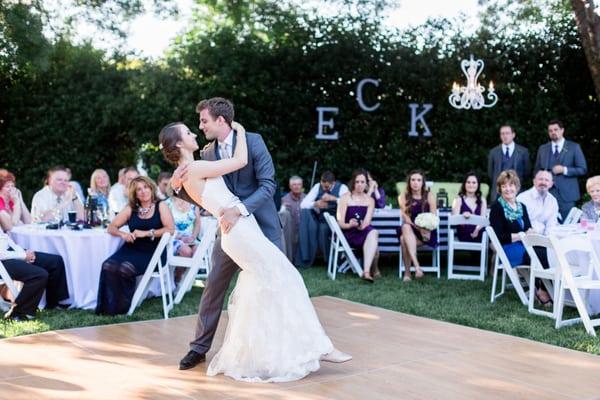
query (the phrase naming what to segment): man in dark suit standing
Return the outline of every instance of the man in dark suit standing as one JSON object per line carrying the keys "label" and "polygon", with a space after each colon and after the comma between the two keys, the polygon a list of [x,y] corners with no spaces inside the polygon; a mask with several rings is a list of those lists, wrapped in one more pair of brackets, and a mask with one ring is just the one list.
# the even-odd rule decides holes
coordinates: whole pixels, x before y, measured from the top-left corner
{"label": "man in dark suit standing", "polygon": [[500,134],[501,144],[491,149],[488,156],[488,175],[491,181],[490,201],[492,203],[497,199],[496,180],[500,173],[505,170],[512,169],[516,171],[524,187],[524,181],[530,177],[531,169],[530,159],[528,150],[523,146],[516,144],[514,140],[516,133],[510,125],[505,124],[500,127]]}
{"label": "man in dark suit standing", "polygon": [[548,122],[548,133],[551,141],[542,145],[538,149],[534,171],[544,169],[552,172],[554,177],[554,186],[549,190],[557,199],[559,207],[559,211],[563,220],[580,197],[578,177],[587,175],[587,163],[579,144],[564,139],[564,126],[562,122],[555,119]]}

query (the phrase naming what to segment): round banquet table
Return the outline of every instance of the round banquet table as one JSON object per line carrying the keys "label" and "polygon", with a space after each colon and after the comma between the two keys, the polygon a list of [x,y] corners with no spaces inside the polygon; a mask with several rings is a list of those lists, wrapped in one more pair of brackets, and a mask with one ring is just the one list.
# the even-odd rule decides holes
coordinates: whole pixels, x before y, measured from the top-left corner
{"label": "round banquet table", "polygon": [[9,234],[15,242],[23,248],[54,254],[61,255],[65,264],[66,276],[72,308],[94,309],[96,305],[99,280],[102,262],[115,252],[124,243],[120,238],[110,235],[103,229],[86,229],[78,231],[68,229],[52,230],[45,229],[45,225],[23,225],[14,227]]}

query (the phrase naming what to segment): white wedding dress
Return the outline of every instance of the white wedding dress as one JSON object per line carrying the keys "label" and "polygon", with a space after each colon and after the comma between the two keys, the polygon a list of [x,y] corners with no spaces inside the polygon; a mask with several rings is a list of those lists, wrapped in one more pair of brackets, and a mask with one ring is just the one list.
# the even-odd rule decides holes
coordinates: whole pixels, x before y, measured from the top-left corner
{"label": "white wedding dress", "polygon": [[[283,382],[301,379],[320,367],[320,357],[333,351],[333,345],[321,326],[301,276],[280,250],[264,236],[253,215],[240,218],[228,234],[223,234],[221,240],[222,248],[241,269],[236,285],[228,304],[228,323],[223,344],[210,363],[207,373],[210,377],[220,373],[238,380],[253,382]],[[238,198],[229,191],[222,177],[207,179],[202,195],[201,205],[214,215],[218,215],[220,209],[231,206],[239,202]]]}

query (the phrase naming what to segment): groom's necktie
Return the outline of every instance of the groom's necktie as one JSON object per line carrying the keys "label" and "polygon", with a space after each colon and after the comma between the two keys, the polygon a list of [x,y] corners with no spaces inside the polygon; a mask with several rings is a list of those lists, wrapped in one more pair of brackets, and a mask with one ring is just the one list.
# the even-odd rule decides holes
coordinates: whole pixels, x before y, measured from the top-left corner
{"label": "groom's necktie", "polygon": [[228,144],[226,143],[221,143],[219,145],[221,157],[222,159],[226,159],[230,158],[230,156],[228,150]]}

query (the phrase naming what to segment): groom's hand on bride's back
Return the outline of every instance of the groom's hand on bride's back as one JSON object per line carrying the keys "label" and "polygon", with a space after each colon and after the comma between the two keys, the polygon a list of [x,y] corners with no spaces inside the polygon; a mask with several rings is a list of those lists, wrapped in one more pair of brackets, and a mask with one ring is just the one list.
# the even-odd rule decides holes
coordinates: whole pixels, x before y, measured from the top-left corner
{"label": "groom's hand on bride's back", "polygon": [[237,222],[241,214],[241,213],[238,207],[229,207],[231,208],[221,209],[219,213],[219,223],[221,227],[222,233],[227,234],[233,227]]}
{"label": "groom's hand on bride's back", "polygon": [[170,183],[172,188],[178,190],[182,187],[183,183],[187,180],[188,166],[190,164],[183,164],[179,166],[178,166],[173,173]]}

